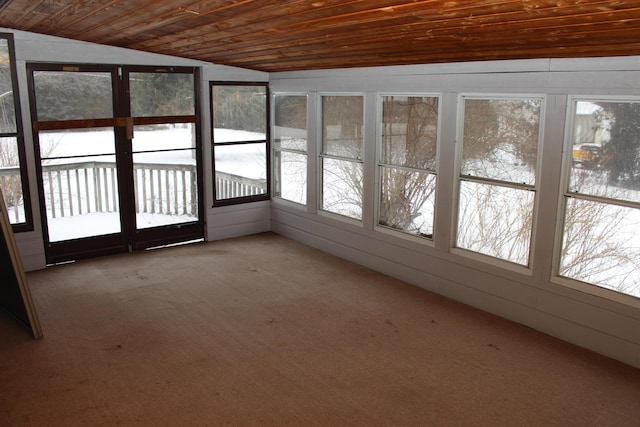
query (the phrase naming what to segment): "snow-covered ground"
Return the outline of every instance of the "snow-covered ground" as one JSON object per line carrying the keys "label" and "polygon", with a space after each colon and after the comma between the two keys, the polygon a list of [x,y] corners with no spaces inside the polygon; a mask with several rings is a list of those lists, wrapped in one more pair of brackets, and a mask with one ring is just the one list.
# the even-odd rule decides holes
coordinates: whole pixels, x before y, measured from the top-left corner
{"label": "snow-covered ground", "polygon": [[[113,162],[115,150],[113,132],[109,130],[93,129],[88,131],[60,132],[42,132],[40,136],[43,160],[43,165],[62,165],[86,161],[105,162]],[[192,127],[187,125],[165,129],[135,129],[132,146],[134,164],[148,163],[174,165],[196,165],[193,140]],[[120,231],[119,216],[118,212],[87,212],[70,216],[52,215],[51,206],[47,206],[50,241],[59,241],[97,235],[116,233]],[[234,146],[220,146],[215,149],[217,171],[242,176],[253,179],[266,179],[265,144],[245,144]],[[137,228],[143,228],[194,221],[198,218],[190,215],[171,215],[152,213],[139,213],[136,217]],[[224,129],[220,129],[215,131],[217,137],[227,142],[263,139],[265,135]],[[113,185],[109,184],[109,193],[113,195]],[[62,186],[65,192],[68,186],[64,180]],[[151,180],[151,174],[147,174],[146,181]],[[154,196],[149,189],[148,197]],[[77,198],[77,193],[73,193],[73,199]],[[76,191],[72,181],[72,190]],[[148,181],[145,187],[150,188]]]}
{"label": "snow-covered ground", "polygon": [[[49,237],[51,242],[55,242],[92,236],[97,236],[121,232],[119,212],[94,212],[86,214],[65,217],[52,219],[48,219],[49,223]],[[166,215],[145,213],[136,215],[136,219],[138,228],[147,228],[162,225],[174,224],[193,221],[198,219],[187,215]]]}

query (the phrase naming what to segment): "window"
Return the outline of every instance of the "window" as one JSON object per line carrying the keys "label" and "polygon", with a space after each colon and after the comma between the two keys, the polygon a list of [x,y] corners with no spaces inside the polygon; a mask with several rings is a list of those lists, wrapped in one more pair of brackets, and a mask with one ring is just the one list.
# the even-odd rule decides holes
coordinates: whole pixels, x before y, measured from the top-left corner
{"label": "window", "polygon": [[211,83],[211,98],[213,137],[214,205],[221,205],[269,199],[268,184],[268,164],[268,87],[266,83]]}
{"label": "window", "polygon": [[273,140],[274,155],[273,156],[274,196],[300,204],[306,204],[307,190],[307,95],[296,95],[278,94],[273,97],[274,113]]}
{"label": "window", "polygon": [[640,99],[584,99],[572,98],[569,122],[571,131],[565,152],[567,165],[563,198],[563,220],[557,275],[640,298]]}
{"label": "window", "polygon": [[460,152],[456,247],[479,253],[524,266],[529,266],[530,250],[535,202],[536,178],[541,121],[542,98],[526,97],[485,97],[463,96],[461,102],[462,128],[460,138]]}
{"label": "window", "polygon": [[378,164],[380,181],[378,225],[413,235],[429,238],[433,237],[433,223],[435,203],[436,179],[436,153],[438,129],[438,118],[439,98],[431,96],[416,96],[389,95],[380,97],[380,108],[382,113],[381,128],[380,160]]}
{"label": "window", "polygon": [[322,192],[321,209],[330,212],[358,220],[362,220],[363,162],[363,139],[364,105],[362,96],[350,96],[344,95],[334,96],[324,95],[322,99],[322,147],[321,152],[322,174]]}
{"label": "window", "polygon": [[24,141],[22,130],[15,63],[13,38],[11,34],[0,34],[0,183],[9,218],[15,232],[33,230],[30,200],[28,188]]}

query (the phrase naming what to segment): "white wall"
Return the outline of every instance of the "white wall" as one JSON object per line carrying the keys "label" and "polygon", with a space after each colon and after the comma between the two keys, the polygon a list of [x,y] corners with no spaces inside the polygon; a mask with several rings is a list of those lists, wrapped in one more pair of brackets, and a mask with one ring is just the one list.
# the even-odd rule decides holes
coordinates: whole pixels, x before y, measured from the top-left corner
{"label": "white wall", "polygon": [[[550,282],[551,257],[560,182],[560,168],[567,95],[640,95],[640,57],[572,60],[539,60],[505,61],[302,72],[268,74],[183,59],[73,41],[0,28],[4,32],[14,33],[31,195],[34,208],[35,231],[17,234],[16,238],[25,268],[31,270],[44,267],[44,249],[39,215],[35,168],[26,79],[26,62],[57,62],[192,66],[202,66],[202,123],[207,239],[214,240],[265,231],[269,229],[432,291],[521,323],[568,341],[636,366],[640,367],[640,303],[614,300]],[[208,81],[268,81],[275,92],[309,92],[309,118],[315,118],[318,92],[365,91],[366,132],[365,165],[367,194],[363,226],[355,225],[317,213],[316,162],[309,162],[309,205],[303,210],[278,200],[217,208],[212,208],[212,189]],[[464,257],[449,250],[452,210],[457,97],[459,92],[511,93],[539,93],[547,96],[537,232],[533,247],[535,253],[531,274],[523,274]],[[438,188],[438,203],[441,207],[436,218],[435,246],[425,245],[386,233],[376,232],[373,227],[375,135],[375,96],[378,91],[442,93],[442,117]],[[311,154],[317,146],[314,136],[316,123],[309,120]]]}
{"label": "white wall", "polygon": [[[201,97],[203,157],[205,174],[206,234],[208,240],[270,230],[268,203],[242,205],[235,209],[236,215],[224,215],[230,208],[212,208],[211,148],[209,143],[211,139],[208,85],[208,81],[268,81],[268,74],[260,72],[167,56],[82,42],[4,28],[0,28],[0,32],[13,33],[14,37],[18,79],[25,140],[30,192],[34,218],[34,231],[16,233],[16,240],[22,259],[25,270],[29,271],[45,268],[44,247],[37,189],[35,162],[28,93],[26,63],[31,62],[46,62],[133,65],[184,66],[201,67]],[[260,212],[264,216],[256,220],[256,212]],[[253,222],[247,218],[254,218]]]}
{"label": "white wall", "polygon": [[[592,292],[592,286],[576,289],[551,282],[551,270],[554,236],[558,208],[567,95],[640,95],[640,57],[594,59],[502,61],[298,72],[274,73],[270,76],[271,92],[309,92],[309,125],[310,181],[308,187],[310,202],[306,208],[300,208],[276,199],[272,201],[272,230],[279,233],[429,290],[534,328],[554,336],[636,366],[640,366],[640,301],[631,297],[613,295],[609,292]],[[453,210],[457,103],[460,92],[500,94],[511,93],[541,94],[546,96],[545,123],[539,193],[539,206],[531,269],[523,273],[468,257],[450,250]],[[442,97],[441,144],[439,150],[437,199],[434,244],[426,244],[374,229],[376,96],[378,92],[439,93]],[[317,109],[320,92],[342,92],[365,93],[365,145],[364,212],[361,226],[316,211],[318,195],[316,175],[318,150]]]}

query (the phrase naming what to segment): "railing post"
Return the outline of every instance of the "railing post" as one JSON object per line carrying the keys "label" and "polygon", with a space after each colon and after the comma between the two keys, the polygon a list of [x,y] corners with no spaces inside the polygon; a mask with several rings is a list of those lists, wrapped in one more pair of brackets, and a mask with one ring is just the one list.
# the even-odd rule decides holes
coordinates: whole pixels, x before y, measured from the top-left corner
{"label": "railing post", "polygon": [[183,170],[181,171],[182,185],[182,200],[183,208],[182,212],[184,216],[187,214],[187,194],[186,177],[187,171]]}
{"label": "railing post", "polygon": [[94,191],[96,208],[96,212],[102,212],[102,207],[100,189],[100,181],[99,170],[95,167],[93,168],[94,186]]}
{"label": "railing post", "polygon": [[80,173],[80,169],[76,169],[75,171],[76,185],[77,196],[78,210],[78,214],[82,214],[82,200],[80,192],[80,181],[79,177]]}
{"label": "railing post", "polygon": [[173,200],[174,198],[174,209],[173,213],[176,215],[180,214],[179,213],[178,194],[178,181],[177,179],[178,171],[174,169],[173,174],[174,195]]}
{"label": "railing post", "polygon": [[88,168],[84,168],[84,175],[86,200],[87,208],[87,213],[91,213],[91,203],[89,193],[90,195],[89,178],[89,172]]}
{"label": "railing post", "polygon": [[155,213],[155,198],[154,193],[155,195],[154,188],[154,175],[153,170],[149,170],[150,176],[150,180],[149,178],[150,186],[150,200],[151,204],[150,209],[150,213]]}
{"label": "railing post", "polygon": [[142,199],[143,207],[141,212],[145,213],[148,211],[147,206],[147,196],[146,175],[146,170],[143,166],[141,169],[141,182],[143,190]]}
{"label": "railing post", "polygon": [[197,195],[197,189],[196,176],[195,167],[189,172],[190,178],[189,182],[191,187],[190,192],[191,203],[190,204],[190,213],[192,216],[197,214],[198,210],[197,209],[197,202],[198,204]]}
{"label": "railing post", "polygon": [[138,169],[134,167],[133,172],[134,197],[134,209],[136,214],[140,213],[139,202],[139,196],[138,175]]}
{"label": "railing post", "polygon": [[69,208],[69,212],[70,216],[74,216],[73,205],[73,201],[71,195],[71,172],[67,168],[66,172],[67,188],[68,192]]}
{"label": "railing post", "polygon": [[56,175],[57,179],[58,190],[59,198],[60,212],[60,216],[63,217],[65,216],[64,211],[63,199],[62,194],[62,192],[61,171],[59,170]]}

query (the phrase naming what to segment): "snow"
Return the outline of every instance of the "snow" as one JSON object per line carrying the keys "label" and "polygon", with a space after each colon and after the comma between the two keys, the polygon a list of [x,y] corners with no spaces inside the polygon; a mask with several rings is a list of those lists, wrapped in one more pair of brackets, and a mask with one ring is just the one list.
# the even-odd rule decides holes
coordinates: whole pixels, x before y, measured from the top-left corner
{"label": "snow", "polygon": [[[49,238],[50,242],[56,242],[87,237],[111,234],[121,232],[119,212],[93,212],[86,214],[48,219],[49,233]],[[154,227],[194,221],[198,219],[187,215],[168,215],[144,213],[136,215],[136,222],[139,229]]]}
{"label": "snow", "polygon": [[[58,165],[89,161],[114,163],[115,157],[115,141],[112,129],[92,129],[83,131],[41,132],[40,137],[44,165]],[[193,134],[191,125],[181,125],[177,127],[151,129],[147,127],[143,129],[135,128],[132,144],[134,164],[148,163],[174,165],[196,165],[193,146]],[[49,240],[54,242],[120,232],[119,212],[93,212],[61,217],[59,212],[54,219],[49,205],[48,216]],[[266,147],[263,143],[216,147],[216,166],[218,171],[255,179],[266,179]],[[196,221],[197,217],[189,215],[170,215],[154,213],[140,213],[135,216],[138,229],[171,224]],[[228,141],[252,141],[260,138],[264,139],[264,134],[259,134],[218,128],[215,133],[219,138]]]}
{"label": "snow", "polygon": [[[228,129],[214,129],[214,150],[216,171],[246,177],[252,179],[266,179],[267,174],[266,167],[266,142],[266,135],[262,133]],[[226,145],[216,145],[225,142],[254,142],[248,144]]]}
{"label": "snow", "polygon": [[91,236],[95,236],[116,233],[120,233],[120,221],[118,213],[92,213],[59,218],[48,218],[49,238],[50,242],[55,242]]}

